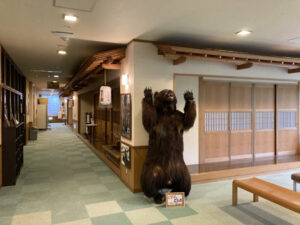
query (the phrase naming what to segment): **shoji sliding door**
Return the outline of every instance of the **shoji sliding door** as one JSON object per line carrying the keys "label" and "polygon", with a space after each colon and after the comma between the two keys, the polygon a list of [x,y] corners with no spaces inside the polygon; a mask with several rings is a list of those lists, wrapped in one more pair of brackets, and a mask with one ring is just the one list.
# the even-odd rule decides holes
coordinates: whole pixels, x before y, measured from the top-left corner
{"label": "shoji sliding door", "polygon": [[254,145],[255,157],[274,156],[275,152],[275,124],[274,120],[275,112],[275,85],[271,84],[255,84],[254,93],[254,100],[255,122],[255,147]]}
{"label": "shoji sliding door", "polygon": [[252,158],[252,134],[253,136],[251,119],[252,115],[252,85],[250,84],[231,83],[230,96],[230,155],[232,160],[236,159],[247,158]]}
{"label": "shoji sliding door", "polygon": [[205,143],[204,147],[205,151],[205,162],[225,161],[229,160],[229,135],[228,124],[229,102],[229,83],[221,82],[214,82],[206,81],[205,84],[204,103],[205,113],[204,111],[205,123]]}
{"label": "shoji sliding door", "polygon": [[298,91],[298,86],[294,85],[278,85],[277,90],[277,111],[278,111],[277,115],[278,121],[277,119],[278,131],[278,155],[289,154],[295,154],[297,150],[298,146],[298,131],[297,127],[298,121]]}

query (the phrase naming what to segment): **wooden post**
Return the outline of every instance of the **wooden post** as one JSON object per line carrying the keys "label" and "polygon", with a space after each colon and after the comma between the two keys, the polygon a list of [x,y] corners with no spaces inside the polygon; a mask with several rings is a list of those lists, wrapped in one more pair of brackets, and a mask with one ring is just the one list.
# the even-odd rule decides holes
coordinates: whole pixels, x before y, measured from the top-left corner
{"label": "wooden post", "polygon": [[253,202],[258,202],[259,200],[259,199],[258,195],[254,194],[253,195]]}
{"label": "wooden post", "polygon": [[231,95],[232,84],[230,81],[229,86],[228,103],[228,154],[229,162],[231,162],[231,134],[232,133],[231,130],[231,100],[232,96]]}
{"label": "wooden post", "polygon": [[278,86],[276,83],[275,88],[275,107],[274,120],[275,136],[275,159],[277,162],[278,150]]}
{"label": "wooden post", "polygon": [[198,99],[199,105],[198,109],[199,117],[199,164],[203,164],[205,161],[205,84],[203,78],[204,77],[199,77],[199,101]]}
{"label": "wooden post", "polygon": [[251,150],[252,154],[252,159],[254,162],[255,158],[255,143],[256,127],[256,111],[255,94],[255,84],[252,84],[251,95],[252,95],[251,99],[252,111],[252,146]]}
{"label": "wooden post", "polygon": [[238,188],[235,184],[233,180],[232,187],[232,205],[235,206],[237,205],[238,201]]}

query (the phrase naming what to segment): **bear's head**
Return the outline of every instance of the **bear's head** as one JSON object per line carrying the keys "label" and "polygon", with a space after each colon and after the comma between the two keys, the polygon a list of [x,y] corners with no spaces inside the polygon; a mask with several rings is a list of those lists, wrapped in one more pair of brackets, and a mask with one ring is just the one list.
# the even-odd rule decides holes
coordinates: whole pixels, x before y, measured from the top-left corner
{"label": "bear's head", "polygon": [[159,92],[155,92],[154,97],[154,104],[157,110],[165,112],[169,112],[177,110],[176,109],[176,105],[177,101],[174,91],[165,89]]}

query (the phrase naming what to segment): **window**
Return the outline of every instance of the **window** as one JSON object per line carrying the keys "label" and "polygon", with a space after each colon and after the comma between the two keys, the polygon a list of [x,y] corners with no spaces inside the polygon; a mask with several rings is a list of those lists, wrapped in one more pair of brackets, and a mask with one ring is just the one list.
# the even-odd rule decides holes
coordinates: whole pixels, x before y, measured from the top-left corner
{"label": "window", "polygon": [[294,111],[279,111],[278,114],[278,125],[279,129],[290,128],[296,128],[296,112]]}
{"label": "window", "polygon": [[42,97],[47,98],[48,98],[48,115],[51,116],[57,116],[58,114],[58,110],[60,109],[59,100],[59,96],[56,94],[52,94],[54,95],[42,95]]}
{"label": "window", "polygon": [[251,112],[231,112],[231,130],[247,130],[251,129]]}
{"label": "window", "polygon": [[260,130],[267,129],[274,129],[274,112],[256,112],[256,129]]}
{"label": "window", "polygon": [[226,112],[206,112],[205,115],[205,130],[206,132],[211,131],[226,131],[228,128],[228,113]]}

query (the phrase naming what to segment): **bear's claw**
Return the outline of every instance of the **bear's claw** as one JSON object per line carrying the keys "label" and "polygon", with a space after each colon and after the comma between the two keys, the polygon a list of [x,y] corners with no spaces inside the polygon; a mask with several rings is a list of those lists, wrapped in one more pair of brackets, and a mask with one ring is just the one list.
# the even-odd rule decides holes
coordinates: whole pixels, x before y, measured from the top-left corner
{"label": "bear's claw", "polygon": [[184,99],[187,100],[193,100],[194,99],[193,94],[191,91],[186,91],[184,94]]}

